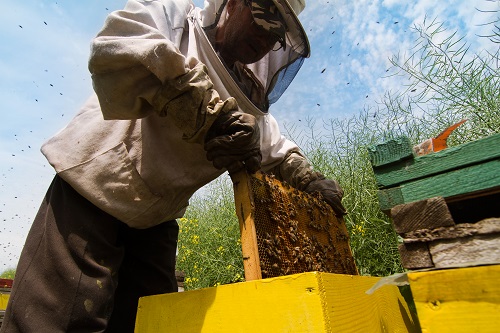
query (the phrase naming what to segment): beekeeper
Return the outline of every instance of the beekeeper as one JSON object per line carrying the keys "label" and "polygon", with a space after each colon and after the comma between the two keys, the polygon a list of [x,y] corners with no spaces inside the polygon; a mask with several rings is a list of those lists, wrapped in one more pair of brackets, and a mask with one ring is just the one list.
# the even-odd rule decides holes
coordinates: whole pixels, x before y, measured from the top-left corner
{"label": "beekeeper", "polygon": [[251,172],[261,169],[307,192],[319,191],[338,214],[345,214],[341,201],[342,191],[335,180],[329,180],[313,170],[296,145],[282,136],[275,118],[268,112],[270,105],[280,98],[310,52],[307,36],[297,17],[305,5],[303,0],[208,0],[202,10],[188,0],[129,0],[124,10],[111,13],[92,44],[89,65],[95,92],[69,124],[42,146],[42,152],[57,172],[31,228],[18,265],[14,284],[1,332],[133,332],[138,300],[142,296],[176,291],[175,260],[178,229],[176,219],[182,217],[194,192],[226,171],[235,172],[243,168]]}

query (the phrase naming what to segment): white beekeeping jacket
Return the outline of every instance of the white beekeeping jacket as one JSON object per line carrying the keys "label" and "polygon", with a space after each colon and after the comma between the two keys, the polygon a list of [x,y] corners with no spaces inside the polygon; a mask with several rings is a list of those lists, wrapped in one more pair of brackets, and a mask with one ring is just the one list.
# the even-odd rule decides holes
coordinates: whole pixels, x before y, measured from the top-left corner
{"label": "white beekeeping jacket", "polygon": [[[241,90],[215,53],[205,32],[207,26],[214,26],[219,15],[211,10],[216,3],[207,0],[204,11],[197,8],[188,0],[153,0],[149,1],[129,0],[125,8],[110,14],[102,29],[92,43],[89,65],[96,93],[85,104],[70,123],[42,146],[42,152],[61,177],[93,204],[132,227],[147,228],[168,220],[182,217],[194,192],[222,174],[225,170],[216,170],[207,158],[201,142],[188,142],[185,133],[189,130],[171,120],[170,115],[162,115],[157,106],[157,99],[166,85],[200,64],[206,65],[209,76],[218,95],[214,97],[215,102],[235,98],[239,108],[256,116],[261,130],[261,142],[264,171],[281,163],[290,151],[298,150],[297,146],[282,136],[275,119],[267,112],[267,108],[258,108]],[[292,65],[308,54],[308,49],[302,56],[292,55],[292,47],[281,54],[288,60],[267,58],[263,62],[251,65],[266,88],[265,100],[268,105],[281,94],[290,72],[270,73],[277,69],[286,69],[285,63],[291,61]],[[182,109],[176,111],[195,117],[199,116],[199,110]]]}

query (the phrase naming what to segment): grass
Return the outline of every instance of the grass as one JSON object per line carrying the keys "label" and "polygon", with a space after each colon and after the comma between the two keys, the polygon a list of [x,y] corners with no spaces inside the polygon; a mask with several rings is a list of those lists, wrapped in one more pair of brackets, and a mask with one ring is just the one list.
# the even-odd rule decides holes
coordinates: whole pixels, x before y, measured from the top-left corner
{"label": "grass", "polygon": [[193,199],[185,217],[179,220],[180,231],[179,235],[177,269],[184,271],[185,277],[184,285],[186,290],[195,289],[243,281],[244,277],[241,249],[239,226],[234,207],[231,184],[228,178],[221,177],[206,188]]}

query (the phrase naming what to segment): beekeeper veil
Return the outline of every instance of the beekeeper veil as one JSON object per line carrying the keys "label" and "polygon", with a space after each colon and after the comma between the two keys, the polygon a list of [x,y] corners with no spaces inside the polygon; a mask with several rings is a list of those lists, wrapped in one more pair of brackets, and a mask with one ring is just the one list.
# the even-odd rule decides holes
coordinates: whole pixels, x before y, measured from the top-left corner
{"label": "beekeeper veil", "polygon": [[[235,72],[248,73],[248,68],[253,81],[257,80],[262,89],[262,93],[248,96],[261,111],[267,112],[270,106],[278,100],[297,74],[305,58],[309,57],[310,53],[309,41],[303,28],[297,16],[305,7],[305,0],[238,0],[244,1],[250,6],[255,23],[276,35],[278,41],[275,46],[269,53],[256,63],[246,65],[236,64],[238,68],[232,68]],[[226,7],[228,0],[205,0],[205,5],[200,15],[202,27],[208,36],[214,35],[217,27],[224,23],[226,15]],[[238,74],[232,73],[233,78],[240,84],[240,88],[245,91],[245,79]],[[272,16],[266,13],[274,12]]]}

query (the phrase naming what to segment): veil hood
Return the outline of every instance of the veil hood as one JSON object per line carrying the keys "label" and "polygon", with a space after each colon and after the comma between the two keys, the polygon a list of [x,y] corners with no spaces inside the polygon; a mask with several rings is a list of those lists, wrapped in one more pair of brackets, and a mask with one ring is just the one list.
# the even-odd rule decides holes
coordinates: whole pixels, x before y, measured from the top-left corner
{"label": "veil hood", "polygon": [[[259,98],[259,101],[251,100],[262,112],[267,112],[271,104],[275,103],[281,96],[293,80],[302,65],[305,58],[309,57],[310,53],[310,48],[307,36],[297,16],[305,8],[305,0],[272,0],[276,6],[284,20],[287,29],[285,37],[286,47],[271,51],[256,63],[245,65],[240,64],[240,67],[245,67],[245,71],[250,70],[253,77],[263,86],[263,92]],[[226,7],[228,0],[204,0],[204,7],[200,12],[199,19],[204,30],[207,35],[214,35],[217,28],[225,19]]]}

